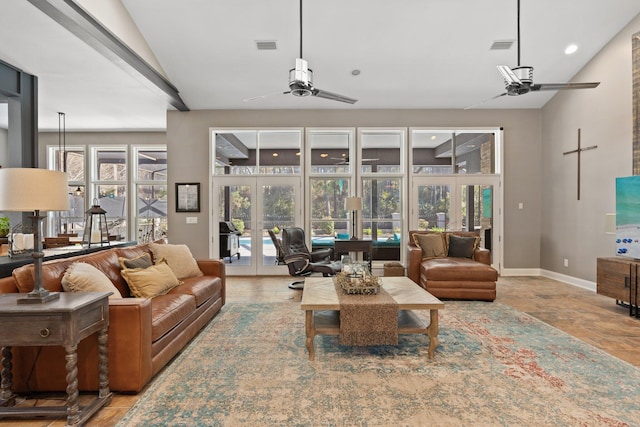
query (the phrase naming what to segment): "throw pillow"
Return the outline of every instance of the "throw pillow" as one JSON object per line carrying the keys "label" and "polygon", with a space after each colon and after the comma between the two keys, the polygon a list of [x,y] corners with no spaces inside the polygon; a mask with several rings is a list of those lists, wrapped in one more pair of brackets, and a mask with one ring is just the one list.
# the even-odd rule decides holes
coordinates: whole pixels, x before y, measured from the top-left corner
{"label": "throw pillow", "polygon": [[166,263],[162,262],[147,268],[143,268],[125,269],[120,272],[128,284],[132,294],[136,297],[150,299],[160,295],[164,295],[172,289],[181,283]]}
{"label": "throw pillow", "polygon": [[61,280],[62,288],[67,292],[113,292],[108,298],[123,298],[120,292],[104,273],[93,266],[89,264],[81,262],[74,262],[66,270]]}
{"label": "throw pillow", "polygon": [[446,257],[446,253],[444,239],[442,233],[435,233],[423,234],[415,233],[413,235],[416,246],[420,247],[422,251],[422,260],[442,257]]}
{"label": "throw pillow", "polygon": [[449,257],[468,258],[473,258],[474,251],[476,238],[471,236],[467,237],[454,235],[453,234],[449,236],[449,246],[448,255]]}
{"label": "throw pillow", "polygon": [[180,279],[191,277],[203,276],[203,274],[199,268],[188,247],[183,244],[164,244],[150,243],[149,245],[157,265],[160,260],[164,259],[177,278]]}
{"label": "throw pillow", "polygon": [[122,269],[143,268],[147,268],[153,265],[150,254],[145,253],[130,259],[122,257],[117,257]]}

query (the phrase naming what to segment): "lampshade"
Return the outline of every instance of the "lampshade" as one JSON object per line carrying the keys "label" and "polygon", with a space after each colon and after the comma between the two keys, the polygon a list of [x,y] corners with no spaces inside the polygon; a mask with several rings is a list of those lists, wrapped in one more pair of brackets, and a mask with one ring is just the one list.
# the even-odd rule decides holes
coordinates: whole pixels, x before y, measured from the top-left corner
{"label": "lampshade", "polygon": [[46,211],[64,211],[69,209],[68,190],[68,178],[66,173],[44,169],[30,168],[0,168],[0,211],[8,211],[23,212],[39,210]]}
{"label": "lampshade", "polygon": [[345,201],[345,210],[352,211],[358,211],[362,210],[362,198],[360,197],[347,197]]}

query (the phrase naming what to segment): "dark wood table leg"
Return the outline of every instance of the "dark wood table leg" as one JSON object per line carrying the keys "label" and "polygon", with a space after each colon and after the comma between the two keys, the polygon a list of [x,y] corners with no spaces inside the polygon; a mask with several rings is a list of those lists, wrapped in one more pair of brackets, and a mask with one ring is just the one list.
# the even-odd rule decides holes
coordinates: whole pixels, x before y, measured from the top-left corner
{"label": "dark wood table leg", "polygon": [[98,336],[99,368],[99,398],[106,398],[110,396],[109,383],[108,356],[108,340],[107,327],[99,332]]}
{"label": "dark wood table leg", "polygon": [[77,425],[80,421],[80,410],[78,398],[79,397],[77,376],[78,372],[77,367],[77,345],[70,345],[65,347],[66,354],[65,358],[66,362],[66,369],[67,373],[66,378],[67,386],[66,390],[67,394],[67,425]]}
{"label": "dark wood table leg", "polygon": [[0,401],[0,406],[14,406],[16,397],[12,391],[12,356],[11,347],[7,346],[2,348],[1,352],[2,354],[2,361]]}

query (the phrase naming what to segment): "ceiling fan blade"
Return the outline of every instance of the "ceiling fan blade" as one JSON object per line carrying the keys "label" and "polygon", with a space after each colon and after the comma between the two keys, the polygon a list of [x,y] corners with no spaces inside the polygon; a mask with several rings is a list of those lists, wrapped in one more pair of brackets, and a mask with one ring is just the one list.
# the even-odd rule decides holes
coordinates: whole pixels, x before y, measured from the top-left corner
{"label": "ceiling fan blade", "polygon": [[535,84],[531,85],[531,91],[552,90],[579,89],[583,89],[596,88],[601,82],[588,82],[586,83],[551,83]]}
{"label": "ceiling fan blade", "polygon": [[280,94],[288,94],[291,92],[289,91],[283,91],[285,92],[280,91],[279,92],[269,93],[271,94],[262,95],[244,99],[242,100],[245,102],[251,101],[264,98],[275,95]]}
{"label": "ceiling fan blade", "polygon": [[500,94],[482,101],[478,103],[464,108],[464,110],[472,109],[486,103],[490,101],[501,97],[507,95],[507,92]]}
{"label": "ceiling fan blade", "polygon": [[345,96],[326,91],[315,88],[312,91],[312,95],[321,98],[338,101],[347,103],[352,104],[356,103],[359,100]]}
{"label": "ceiling fan blade", "polygon": [[515,74],[510,67],[502,65],[498,65],[500,66],[497,66],[498,71],[500,72],[504,79],[507,84],[514,84],[512,83],[522,84],[521,80]]}

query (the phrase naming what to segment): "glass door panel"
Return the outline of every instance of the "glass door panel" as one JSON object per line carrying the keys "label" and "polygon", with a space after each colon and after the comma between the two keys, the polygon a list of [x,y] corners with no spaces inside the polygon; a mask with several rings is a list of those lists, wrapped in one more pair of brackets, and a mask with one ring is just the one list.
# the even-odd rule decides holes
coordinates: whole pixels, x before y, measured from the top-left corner
{"label": "glass door panel", "polygon": [[417,183],[414,187],[414,199],[417,207],[414,213],[417,224],[416,230],[436,230],[445,231],[451,229],[450,217],[451,199],[451,184],[444,182],[440,183]]}
{"label": "glass door panel", "polygon": [[299,200],[300,179],[296,177],[236,177],[232,178],[217,178],[214,182],[214,191],[217,196],[218,204],[214,217],[214,254],[225,261],[227,272],[232,275],[276,274],[281,275],[289,274],[286,265],[277,263],[277,251],[267,231],[272,230],[279,238],[282,228],[301,224],[301,212]]}
{"label": "glass door panel", "polygon": [[261,178],[259,190],[259,214],[261,218],[259,227],[261,231],[258,246],[259,250],[253,253],[261,253],[260,262],[257,266],[257,274],[289,274],[286,265],[278,262],[277,251],[268,231],[272,230],[277,238],[281,239],[281,232],[283,228],[294,226],[300,223],[299,210],[295,206],[300,206],[299,199],[299,180],[295,178],[274,178]]}
{"label": "glass door panel", "polygon": [[238,268],[242,267],[251,269],[253,262],[252,241],[251,237],[254,229],[251,219],[255,217],[254,212],[255,187],[254,179],[237,179],[231,180],[218,186],[218,227],[219,232],[218,236],[214,236],[214,242],[218,241],[218,257],[228,263],[228,268],[234,265]]}

